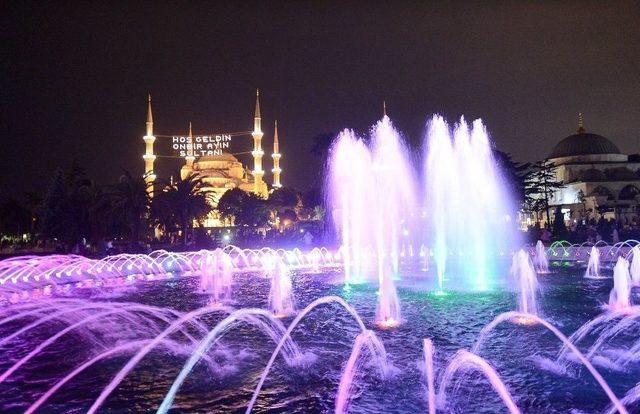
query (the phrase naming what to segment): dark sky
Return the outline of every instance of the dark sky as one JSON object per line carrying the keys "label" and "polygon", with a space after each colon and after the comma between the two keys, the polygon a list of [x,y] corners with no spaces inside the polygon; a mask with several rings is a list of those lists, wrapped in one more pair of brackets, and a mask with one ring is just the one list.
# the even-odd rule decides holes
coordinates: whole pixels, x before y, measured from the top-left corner
{"label": "dark sky", "polygon": [[[56,166],[68,166],[75,157],[100,184],[116,180],[124,168],[141,174],[147,90],[153,94],[156,133],[184,133],[189,119],[194,123],[194,133],[251,130],[255,88],[261,88],[265,150],[270,155],[273,119],[279,119],[284,184],[307,188],[318,178],[320,166],[309,152],[314,135],[350,127],[364,131],[381,116],[381,100],[386,99],[391,118],[414,146],[419,149],[426,118],[436,111],[451,119],[483,117],[499,148],[524,161],[544,158],[558,140],[576,131],[576,112],[583,111],[587,130],[607,136],[626,153],[640,152],[640,2],[578,1],[542,2],[341,2],[140,2],[5,2],[0,11],[2,37],[0,190],[19,197],[26,191],[44,189]],[[159,158],[156,168],[162,176],[177,172],[178,161]],[[236,152],[250,148],[250,137],[235,139]],[[169,155],[168,143],[158,142],[159,152]]]}

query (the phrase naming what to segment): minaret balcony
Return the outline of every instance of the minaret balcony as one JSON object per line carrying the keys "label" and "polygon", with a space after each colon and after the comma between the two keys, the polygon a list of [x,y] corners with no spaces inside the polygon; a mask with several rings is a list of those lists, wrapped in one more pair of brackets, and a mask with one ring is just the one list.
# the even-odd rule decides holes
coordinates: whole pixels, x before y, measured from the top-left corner
{"label": "minaret balcony", "polygon": [[143,138],[143,139],[145,142],[146,143],[150,142],[153,143],[156,139],[156,137],[151,135],[145,135]]}
{"label": "minaret balcony", "polygon": [[262,150],[255,150],[251,152],[252,156],[254,157],[258,156],[262,156],[264,155],[264,151]]}
{"label": "minaret balcony", "polygon": [[272,158],[277,159],[281,158],[281,154],[279,153],[274,153],[270,156],[272,156]]}
{"label": "minaret balcony", "polygon": [[156,155],[152,154],[145,154],[141,157],[145,160],[154,160],[156,159]]}
{"label": "minaret balcony", "polygon": [[280,173],[282,170],[279,168],[273,168],[272,171],[272,173]]}

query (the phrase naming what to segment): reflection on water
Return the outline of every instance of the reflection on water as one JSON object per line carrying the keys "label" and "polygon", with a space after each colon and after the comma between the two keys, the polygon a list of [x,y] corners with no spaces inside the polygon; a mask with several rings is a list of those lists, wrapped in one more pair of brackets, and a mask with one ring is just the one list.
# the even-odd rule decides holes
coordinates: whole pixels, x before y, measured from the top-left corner
{"label": "reflection on water", "polygon": [[[472,348],[482,328],[499,314],[516,308],[516,292],[501,291],[436,294],[422,290],[423,278],[434,276],[417,272],[403,275],[397,287],[401,305],[403,324],[393,329],[379,329],[375,326],[377,286],[371,285],[353,285],[347,290],[331,281],[339,279],[335,273],[315,274],[294,273],[291,278],[297,306],[300,310],[317,298],[328,295],[341,296],[352,306],[383,343],[390,362],[398,371],[382,381],[374,366],[365,365],[355,379],[349,413],[403,413],[428,412],[424,373],[423,338],[431,338],[435,347],[434,364],[436,379],[456,350]],[[482,348],[481,355],[495,367],[524,413],[565,413],[575,409],[585,412],[602,412],[610,402],[594,381],[579,365],[558,366],[555,361],[561,344],[541,326],[518,326],[506,324],[499,327]],[[322,306],[310,313],[291,335],[303,352],[314,354],[315,361],[310,367],[288,367],[282,358],[277,359],[254,408],[255,413],[309,413],[332,412],[342,368],[349,357],[353,343],[360,330],[350,315],[334,306]],[[211,351],[209,363],[198,364],[176,396],[172,412],[242,413],[275,346],[271,340],[248,325],[239,325],[224,336]],[[86,346],[87,338],[70,333],[34,358],[0,385],[0,406],[3,413],[22,412],[65,374],[103,350]],[[601,312],[600,305],[607,301],[612,281],[583,279],[583,270],[568,269],[540,277],[539,313],[568,335]],[[163,348],[150,353],[132,372],[107,400],[101,410],[112,412],[140,412],[156,410],[188,357]],[[185,311],[197,309],[210,303],[209,295],[198,293],[200,281],[195,278],[143,282],[136,286],[107,290],[75,289],[69,295],[91,298],[95,301],[133,302]],[[61,388],[43,407],[43,412],[85,412],[105,386],[129,358],[129,354],[99,362]],[[468,372],[465,381],[451,387],[444,412],[502,413],[504,408],[499,398],[479,374]],[[233,302],[226,303],[236,309],[248,307],[267,308],[271,281],[259,274],[235,274]],[[0,368],[4,371],[44,339],[58,332],[62,325],[53,323],[41,330],[34,330],[1,346]],[[607,360],[602,356],[594,362],[619,398],[640,379],[640,363],[635,361],[622,368],[607,365]],[[625,344],[622,337],[602,355],[612,355],[622,352]],[[24,323],[6,323],[0,327],[3,337],[20,328]],[[210,327],[225,315],[213,313],[203,318]],[[580,344],[582,350],[591,345],[588,341]],[[293,318],[282,319],[286,327]]]}

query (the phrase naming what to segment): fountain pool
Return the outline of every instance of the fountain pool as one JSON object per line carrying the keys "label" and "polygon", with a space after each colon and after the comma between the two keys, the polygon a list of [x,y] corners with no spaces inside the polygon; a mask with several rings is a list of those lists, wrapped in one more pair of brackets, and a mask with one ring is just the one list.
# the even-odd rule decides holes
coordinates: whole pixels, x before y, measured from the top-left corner
{"label": "fountain pool", "polygon": [[[113,377],[143,345],[166,328],[168,322],[196,309],[206,310],[182,337],[174,335],[143,358],[105,400],[98,412],[156,411],[200,339],[234,309],[268,309],[271,280],[261,272],[236,272],[233,281],[233,296],[221,306],[210,307],[211,293],[202,293],[198,276],[137,282],[134,286],[70,288],[43,300],[34,299],[2,308],[0,371],[4,372],[39,345],[77,319],[77,311],[48,320],[22,334],[10,337],[21,329],[69,306],[104,305],[103,309],[84,309],[86,315],[103,314],[83,328],[60,337],[0,382],[0,405],[3,413],[24,412],[63,377],[104,351],[114,351],[62,385],[34,412],[86,412]],[[298,312],[318,298],[332,295],[344,298],[384,347],[388,366],[383,375],[365,345],[351,381],[343,412],[361,413],[428,412],[423,338],[430,338],[433,344],[433,368],[437,387],[448,363],[460,349],[473,349],[483,328],[501,313],[517,309],[518,293],[509,291],[449,292],[445,297],[423,289],[436,275],[408,269],[396,286],[402,309],[402,324],[392,329],[382,329],[376,326],[376,284],[352,285],[345,290],[339,270],[326,270],[322,273],[293,270],[291,277]],[[610,404],[607,396],[585,368],[569,357],[557,361],[562,344],[540,325],[499,324],[484,340],[477,354],[491,364],[522,413],[604,412]],[[295,347],[286,345],[267,374],[252,413],[288,413],[333,412],[343,372],[362,328],[352,315],[334,302],[323,303],[304,316],[291,334]],[[174,396],[171,412],[243,413],[278,340],[266,333],[263,323],[276,331],[289,326],[295,315],[258,324],[255,314],[228,328],[186,378]],[[613,279],[592,280],[583,278],[584,268],[561,266],[539,280],[538,313],[568,336],[602,313],[600,306],[607,301]],[[444,404],[436,412],[494,413],[506,409],[503,402],[480,372],[462,369],[449,379],[444,390]],[[614,361],[638,339],[640,323],[628,323],[625,334],[614,337],[590,358],[619,399],[639,381],[640,367],[638,360]],[[124,314],[121,320],[109,313],[114,305],[126,307],[128,302],[151,307],[145,316]],[[576,344],[585,354],[596,339],[588,335]],[[6,320],[19,312],[30,313],[22,319]],[[631,299],[640,304],[639,292],[634,289]],[[298,361],[283,359],[299,352]],[[629,413],[640,404],[628,405]]]}

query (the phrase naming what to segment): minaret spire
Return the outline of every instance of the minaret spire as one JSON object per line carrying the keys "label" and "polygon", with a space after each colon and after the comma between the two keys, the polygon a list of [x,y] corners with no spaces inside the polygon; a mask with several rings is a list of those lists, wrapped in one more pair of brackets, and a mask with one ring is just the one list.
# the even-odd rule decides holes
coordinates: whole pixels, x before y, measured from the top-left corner
{"label": "minaret spire", "polygon": [[586,132],[586,130],[584,127],[583,115],[580,111],[578,114],[578,128],[577,132],[580,134],[582,134]]}
{"label": "minaret spire", "polygon": [[252,155],[254,159],[254,168],[252,172],[254,179],[254,193],[266,197],[267,195],[267,189],[263,180],[264,172],[262,165],[262,158],[264,154],[261,145],[261,140],[263,136],[263,133],[261,129],[261,118],[259,96],[259,89],[256,89],[256,101],[254,117],[254,128],[252,135],[254,142],[254,148],[252,152]]}
{"label": "minaret spire", "polygon": [[185,164],[181,170],[181,178],[184,180],[191,174],[193,170],[193,166],[195,159],[193,151],[193,143],[192,124],[190,120],[189,122],[188,133],[187,150],[185,158]]}
{"label": "minaret spire", "polygon": [[145,163],[145,169],[144,178],[146,183],[147,183],[149,195],[153,197],[153,184],[156,178],[154,171],[154,162],[156,158],[153,147],[156,138],[153,134],[153,120],[151,100],[151,96],[149,92],[148,97],[148,102],[146,126],[146,134],[143,138],[145,145],[145,154],[142,156]]}
{"label": "minaret spire", "polygon": [[153,118],[152,111],[151,96],[149,92],[148,97],[147,120],[146,121],[147,132],[146,136],[152,136],[153,134]]}
{"label": "minaret spire", "polygon": [[256,119],[260,119],[261,117],[260,109],[259,96],[259,89],[256,89],[256,98],[255,111],[254,118]]}
{"label": "minaret spire", "polygon": [[383,116],[387,116],[386,102],[387,101],[383,100]]}
{"label": "minaret spire", "polygon": [[277,189],[278,188],[282,187],[280,180],[281,169],[279,164],[281,156],[279,152],[279,146],[278,129],[277,120],[275,121],[274,134],[273,153],[272,155],[274,168],[272,169],[273,177],[273,187]]}

